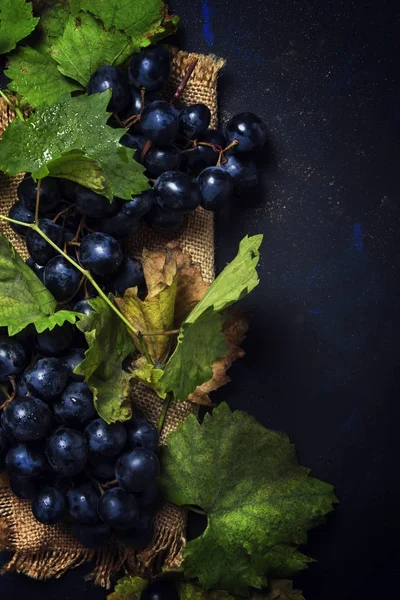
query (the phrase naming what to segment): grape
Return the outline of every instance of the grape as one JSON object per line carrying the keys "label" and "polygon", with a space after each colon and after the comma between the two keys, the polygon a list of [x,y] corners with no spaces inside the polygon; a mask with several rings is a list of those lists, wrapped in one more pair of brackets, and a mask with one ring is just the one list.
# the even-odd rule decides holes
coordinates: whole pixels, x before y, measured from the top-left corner
{"label": "grape", "polygon": [[136,418],[134,417],[127,426],[127,436],[129,448],[133,449],[139,447],[146,448],[155,452],[158,446],[159,440],[159,436],[157,428],[145,418],[141,417]]}
{"label": "grape", "polygon": [[194,139],[205,133],[208,128],[210,123],[211,115],[209,108],[205,105],[200,103],[188,106],[182,109],[179,116],[180,129],[185,136],[189,138]]}
{"label": "grape", "polygon": [[126,530],[117,531],[116,534],[117,538],[126,546],[139,549],[144,549],[151,543],[153,536],[153,519],[151,515],[145,514],[141,514],[135,528]]}
{"label": "grape", "polygon": [[79,212],[83,215],[96,218],[104,217],[113,213],[118,207],[118,203],[113,199],[112,203],[106,197],[99,194],[90,189],[76,183],[75,194],[75,205]]}
{"label": "grape", "polygon": [[201,197],[199,188],[197,182],[192,180],[189,175],[176,171],[167,171],[158,177],[154,185],[154,190],[156,201],[159,207],[165,210],[170,210],[180,212],[190,212],[195,209],[200,203]]}
{"label": "grape", "polygon": [[93,401],[93,395],[90,389],[86,383],[76,382],[69,384],[64,390],[60,398],[56,399],[53,404],[53,412],[58,421],[71,427],[79,429],[83,427],[96,416],[96,412]]}
{"label": "grape", "polygon": [[75,201],[75,189],[78,184],[71,180],[62,178],[58,178],[58,183],[61,197],[67,200],[72,203]]}
{"label": "grape", "polygon": [[267,130],[265,125],[261,119],[251,112],[243,112],[231,118],[226,127],[226,136],[229,144],[236,140],[240,143],[236,147],[236,152],[248,152],[261,149],[265,144],[267,136]]}
{"label": "grape", "polygon": [[239,157],[234,155],[230,155],[225,162],[221,164],[221,168],[227,171],[231,176],[233,180],[234,186],[237,191],[243,191],[250,190],[258,185],[258,174],[256,166],[254,162],[244,157]]}
{"label": "grape", "polygon": [[60,521],[64,513],[66,505],[65,496],[62,492],[54,487],[47,486],[40,491],[33,500],[32,505],[32,512],[36,519],[43,524],[48,525],[52,525]]}
{"label": "grape", "polygon": [[135,157],[137,160],[137,155],[140,159],[140,154],[144,148],[145,144],[146,144],[146,140],[143,136],[138,134],[134,134],[127,132],[122,137],[120,140],[120,144],[126,147],[131,148],[137,150]]}
{"label": "grape", "polygon": [[201,141],[209,143],[219,147],[223,149],[227,146],[226,138],[219,130],[213,129],[208,129],[201,137]]}
{"label": "grape", "polygon": [[146,221],[149,226],[155,231],[161,233],[165,233],[178,231],[182,227],[184,220],[184,215],[181,213],[170,211],[163,210],[156,205],[149,214],[150,215],[146,215]]}
{"label": "grape", "polygon": [[[190,169],[203,169],[209,166],[215,166],[218,160],[219,154],[214,148],[200,143],[195,148],[187,151],[183,154],[186,163]],[[226,146],[226,141],[222,133],[214,129],[209,129],[199,138],[198,142],[204,142],[223,148]]]}
{"label": "grape", "polygon": [[6,460],[7,469],[17,474],[18,475],[30,477],[36,476],[44,472],[47,466],[45,455],[35,447],[27,444],[19,443],[11,448],[7,453]]}
{"label": "grape", "polygon": [[150,583],[149,585],[143,592],[140,600],[179,600],[179,596],[176,589],[175,585],[171,581],[167,580],[157,580]]}
{"label": "grape", "polygon": [[98,509],[99,514],[102,520],[113,528],[121,529],[134,527],[138,521],[139,515],[139,511],[137,503],[133,495],[118,487],[109,490],[102,496],[99,502]]}
{"label": "grape", "polygon": [[133,216],[138,219],[145,215],[150,211],[154,204],[154,193],[152,189],[149,189],[136,196],[133,196],[131,200],[124,202],[122,206],[123,211],[126,215]]}
{"label": "grape", "polygon": [[92,524],[99,522],[98,507],[98,503],[100,498],[100,494],[91,483],[86,482],[79,486],[69,490],[67,494],[68,507],[70,515],[72,516],[74,520],[80,523]]}
{"label": "grape", "polygon": [[47,357],[36,360],[26,371],[26,387],[30,393],[46,401],[51,400],[59,396],[67,384],[68,374],[60,359],[51,357]]}
{"label": "grape", "polygon": [[157,484],[150,484],[143,492],[139,493],[135,493],[135,496],[140,507],[146,507],[155,503],[159,496],[159,492]]}
{"label": "grape", "polygon": [[10,488],[14,495],[21,499],[28,500],[32,500],[36,496],[38,489],[38,485],[40,481],[38,478],[22,476],[12,472],[9,475],[9,484]]}
{"label": "grape", "polygon": [[[29,224],[33,223],[35,220],[35,212],[29,208],[21,201],[16,201],[11,207],[8,213],[9,218]],[[17,233],[24,236],[26,235],[27,229],[26,227],[14,223],[10,223],[10,227]]]}
{"label": "grape", "polygon": [[0,338],[0,382],[7,382],[9,377],[21,373],[27,365],[28,359],[26,352],[22,344],[17,341],[10,338]]}
{"label": "grape", "polygon": [[173,142],[178,133],[179,125],[179,121],[177,116],[170,104],[164,101],[157,100],[149,104],[143,111],[140,123],[142,132],[146,139],[150,140],[159,145],[167,145]]}
{"label": "grape", "polygon": [[[60,358],[66,370],[69,379],[78,382],[83,382],[85,376],[79,375],[74,373],[75,368],[84,360],[86,350],[83,348],[71,348],[62,356]],[[79,312],[84,312],[79,310],[75,307],[86,301],[80,301],[72,310]]]}
{"label": "grape", "polygon": [[91,270],[98,275],[108,275],[116,270],[122,262],[123,256],[121,247],[118,241],[109,235],[104,233],[91,233],[84,237],[80,246],[79,255],[80,261],[84,267]]}
{"label": "grape", "polygon": [[2,427],[0,427],[0,472],[3,470],[5,462],[5,458],[8,450],[9,448],[9,443],[10,443],[5,431],[4,431]]}
{"label": "grape", "polygon": [[26,382],[25,373],[21,373],[17,378],[15,382],[16,384],[16,392],[17,396],[19,396],[23,397],[29,395],[26,385]]}
{"label": "grape", "polygon": [[111,481],[115,479],[115,462],[116,458],[114,457],[109,458],[105,457],[99,457],[91,455],[89,457],[89,464],[87,468],[90,475],[96,479],[106,482]]}
{"label": "grape", "polygon": [[73,311],[81,313],[85,315],[85,316],[89,316],[93,311],[94,310],[92,306],[90,305],[89,300],[91,299],[87,298],[89,299],[84,299],[77,302],[73,308]]}
{"label": "grape", "polygon": [[90,423],[85,429],[85,433],[88,443],[89,450],[92,454],[109,457],[118,455],[125,446],[127,437],[126,431],[122,423],[107,424],[103,419],[99,418]]}
{"label": "grape", "polygon": [[36,342],[39,352],[47,356],[57,356],[65,352],[72,343],[74,336],[74,330],[71,324],[67,320],[60,326],[56,326],[51,330],[48,329],[36,336]]}
{"label": "grape", "polygon": [[25,261],[27,265],[28,266],[32,269],[39,279],[43,282],[44,272],[44,268],[46,268],[42,265],[38,265],[36,262],[35,264],[34,260],[30,257]]}
{"label": "grape", "polygon": [[202,197],[201,204],[204,209],[213,211],[221,209],[228,204],[233,194],[234,187],[232,178],[227,170],[225,170],[219,167],[208,167],[199,174],[198,181]]}
{"label": "grape", "polygon": [[121,238],[131,236],[139,230],[139,222],[136,217],[127,215],[124,210],[122,205],[115,214],[101,219],[91,219],[87,222],[90,228],[103,233],[111,235],[115,238]]}
{"label": "grape", "polygon": [[46,265],[44,271],[43,283],[58,302],[62,302],[71,298],[78,288],[82,275],[67,259],[62,256],[54,256]]}
{"label": "grape", "polygon": [[181,162],[181,152],[176,146],[170,145],[172,146],[167,146],[151,147],[147,152],[144,159],[144,165],[149,176],[155,178],[157,177],[166,171],[175,170],[179,169]]}
{"label": "grape", "polygon": [[[53,211],[59,203],[61,199],[58,183],[56,178],[46,177],[41,180],[40,191],[40,202],[39,204],[40,214],[44,214]],[[23,179],[18,186],[17,191],[17,195],[20,201],[28,207],[31,211],[35,212],[37,193],[37,182],[33,181],[32,177],[28,176]]]}
{"label": "grape", "polygon": [[130,98],[130,92],[128,83],[123,74],[115,66],[107,65],[99,68],[91,77],[88,83],[87,90],[88,95],[90,95],[108,90],[112,90],[112,96],[108,105],[108,110],[117,113],[123,110],[129,102]]}
{"label": "grape", "polygon": [[149,486],[154,484],[159,475],[160,467],[158,459],[154,452],[145,448],[137,448],[121,456],[116,463],[116,478],[120,486],[130,492],[144,492]]}
{"label": "grape", "polygon": [[155,45],[141,49],[139,53],[134,54],[129,65],[129,76],[131,81],[136,88],[144,87],[149,92],[157,90],[161,87],[168,81],[170,73],[170,58],[166,49],[159,45]]}
{"label": "grape", "polygon": [[[57,251],[51,246],[47,242],[40,234],[33,230],[28,230],[26,236],[26,241],[27,249],[30,255],[35,262],[40,265],[46,265],[51,258],[57,254]],[[57,246],[61,247],[63,242],[63,231],[61,227],[48,219],[39,219],[39,227]]]}
{"label": "grape", "polygon": [[103,547],[108,541],[111,535],[111,529],[106,523],[99,523],[94,525],[76,524],[73,525],[72,530],[74,536],[82,546],[92,549],[97,549]]}
{"label": "grape", "polygon": [[17,396],[14,400],[5,407],[2,416],[2,425],[5,431],[9,433],[16,441],[21,442],[38,440],[46,436],[50,429],[52,424],[52,415],[48,406],[38,398],[26,396],[22,397]]}
{"label": "grape", "polygon": [[139,294],[144,295],[146,288],[142,264],[140,260],[129,258],[131,257],[125,257],[121,265],[118,269],[107,281],[107,290],[115,295],[123,295],[127,288],[138,287]]}
{"label": "grape", "polygon": [[87,444],[83,433],[70,428],[60,428],[53,433],[47,440],[46,449],[47,458],[53,470],[58,474],[64,477],[71,477],[80,473],[84,468],[87,462],[88,450]]}

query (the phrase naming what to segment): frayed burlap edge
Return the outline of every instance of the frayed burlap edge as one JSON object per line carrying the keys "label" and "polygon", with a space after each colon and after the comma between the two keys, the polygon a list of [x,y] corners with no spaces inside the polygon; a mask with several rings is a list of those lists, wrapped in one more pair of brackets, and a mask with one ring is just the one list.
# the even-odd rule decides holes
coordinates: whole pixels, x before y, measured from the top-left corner
{"label": "frayed burlap edge", "polygon": [[[15,571],[40,580],[53,577],[59,578],[68,570],[94,560],[95,565],[89,577],[93,582],[108,589],[119,572],[149,576],[159,571],[161,567],[178,568],[182,561],[182,550],[185,544],[186,512],[178,507],[166,503],[159,507],[156,515],[153,541],[145,551],[137,552],[129,549],[114,541],[99,552],[82,548],[71,535],[67,525],[46,527],[35,521],[30,510],[30,503],[17,499],[9,490],[6,476],[0,479],[0,548],[12,552],[12,559],[3,567],[3,571]],[[200,263],[204,280],[211,282],[214,275],[214,246],[213,217],[211,213],[199,209],[185,220],[184,229],[177,235],[157,235],[143,227],[137,236],[128,240],[124,248],[130,255],[139,255],[144,247],[152,250],[164,248],[167,242],[176,239],[184,250],[189,252],[195,262]],[[212,115],[211,126],[215,127],[217,123],[217,76],[225,61],[221,59],[181,51],[169,47],[172,57],[172,69],[171,78],[164,92],[165,97],[171,97],[194,57],[199,60],[181,99],[186,104],[201,102],[209,106]],[[153,422],[157,422],[161,409],[161,402],[154,392],[138,384],[132,391],[132,399]],[[190,413],[197,413],[197,408],[189,403],[173,404],[168,411],[160,443],[165,443],[166,436]],[[0,211],[5,214],[16,199],[16,188],[22,176],[10,177],[0,174]],[[0,230],[6,234],[23,257],[27,257],[24,239],[14,233],[8,225],[0,222]],[[15,115],[4,102],[0,100],[0,135]]]}

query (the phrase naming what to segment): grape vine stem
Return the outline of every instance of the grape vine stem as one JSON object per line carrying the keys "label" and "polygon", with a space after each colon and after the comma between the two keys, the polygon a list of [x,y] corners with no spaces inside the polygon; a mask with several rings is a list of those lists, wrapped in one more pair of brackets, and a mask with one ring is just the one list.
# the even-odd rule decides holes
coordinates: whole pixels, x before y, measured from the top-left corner
{"label": "grape vine stem", "polygon": [[25,121],[24,117],[22,113],[18,107],[13,104],[5,93],[1,90],[0,91],[0,95],[7,104],[16,114],[21,121]]}
{"label": "grape vine stem", "polygon": [[163,428],[166,416],[171,402],[173,398],[171,393],[168,393],[165,399],[164,399],[162,408],[160,416],[157,423],[157,428],[160,435]]}

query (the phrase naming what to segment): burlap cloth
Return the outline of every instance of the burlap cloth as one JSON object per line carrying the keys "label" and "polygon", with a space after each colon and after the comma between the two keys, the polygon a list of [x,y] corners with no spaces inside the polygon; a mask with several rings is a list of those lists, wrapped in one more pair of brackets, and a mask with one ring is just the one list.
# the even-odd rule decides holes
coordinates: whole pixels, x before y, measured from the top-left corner
{"label": "burlap cloth", "polygon": [[[167,504],[162,505],[156,514],[154,537],[146,551],[134,552],[113,541],[102,551],[94,551],[83,548],[71,535],[67,525],[45,526],[37,522],[31,514],[30,502],[20,500],[11,494],[4,475],[0,482],[0,548],[12,551],[12,558],[4,568],[8,571],[16,571],[38,579],[60,576],[68,570],[94,559],[95,565],[90,577],[98,584],[108,588],[112,580],[122,568],[127,573],[134,572],[147,575],[164,565],[171,568],[180,564],[182,547],[185,543],[185,512],[180,508]],[[170,239],[178,239],[182,248],[190,253],[193,259],[201,265],[203,276],[206,281],[211,282],[214,275],[214,237],[212,213],[199,209],[189,216],[181,234],[159,235],[143,227],[139,234],[127,241],[125,250],[132,256],[140,255],[142,247],[161,250]],[[173,57],[171,78],[165,94],[171,96],[184,75],[190,62],[195,58],[199,60],[181,98],[184,103],[203,102],[210,108],[212,116],[211,127],[217,124],[217,75],[225,61],[214,57],[198,55],[171,49]],[[132,391],[132,399],[154,423],[158,420],[162,403],[152,391],[138,384]],[[17,185],[23,176],[8,177],[0,172],[0,212],[6,215],[10,206],[15,202]],[[166,437],[194,408],[189,402],[170,405],[160,442],[164,443]],[[0,230],[6,234],[21,255],[26,258],[27,254],[23,238],[13,232],[8,225],[0,221]],[[0,100],[0,136],[14,116],[4,101]]]}

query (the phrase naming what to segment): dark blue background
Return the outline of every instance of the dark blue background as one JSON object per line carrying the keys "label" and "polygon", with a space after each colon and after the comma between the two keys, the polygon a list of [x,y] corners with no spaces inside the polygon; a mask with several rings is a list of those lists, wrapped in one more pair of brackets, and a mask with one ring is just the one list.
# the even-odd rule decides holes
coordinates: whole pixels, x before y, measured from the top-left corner
{"label": "dark blue background", "polygon": [[[219,269],[234,256],[239,240],[247,233],[265,233],[260,271],[261,285],[244,304],[253,314],[253,323],[245,346],[248,356],[231,370],[233,381],[221,394],[234,407],[246,409],[268,427],[286,431],[296,445],[301,462],[311,468],[314,475],[335,484],[341,503],[326,525],[311,533],[308,551],[317,561],[298,582],[308,600],[351,600],[396,597],[399,556],[397,536],[399,532],[398,471],[399,363],[398,359],[400,251],[399,156],[400,101],[398,70],[400,12],[396,2],[381,0],[268,0],[177,0],[172,4],[182,17],[179,44],[188,50],[215,53],[229,60],[220,81],[221,119],[225,120],[240,110],[252,110],[264,118],[270,131],[268,162],[263,169],[263,189],[257,198],[244,198],[241,211],[217,224],[217,261]],[[39,584],[20,576],[5,575],[0,581],[1,597],[8,599],[17,594],[33,600],[104,600],[105,593],[84,583],[81,569],[53,582]]]}

